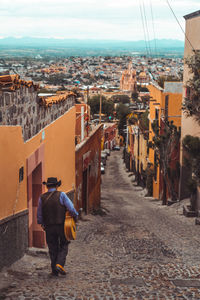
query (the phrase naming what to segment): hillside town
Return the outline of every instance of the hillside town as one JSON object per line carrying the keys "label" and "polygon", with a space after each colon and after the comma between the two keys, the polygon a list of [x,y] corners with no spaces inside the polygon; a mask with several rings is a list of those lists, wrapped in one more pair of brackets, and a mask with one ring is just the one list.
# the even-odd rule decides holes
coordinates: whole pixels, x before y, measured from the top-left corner
{"label": "hillside town", "polygon": [[40,85],[40,88],[52,91],[56,91],[62,89],[71,89],[78,86],[81,90],[85,90],[94,86],[100,87],[106,90],[113,89],[118,90],[121,77],[122,71],[126,69],[131,59],[132,60],[132,64],[138,75],[143,71],[147,73],[149,77],[155,80],[162,76],[170,76],[177,79],[182,80],[183,66],[183,58],[172,58],[140,57],[135,56],[133,58],[125,56],[119,57],[97,57],[93,56],[89,57],[70,57],[65,59],[53,58],[49,60],[37,56],[34,58],[3,59],[0,64],[0,74],[19,74],[22,79],[27,80],[32,80]]}
{"label": "hillside town", "polygon": [[[121,57],[73,57],[44,61],[42,57],[1,60],[0,69],[0,146],[1,153],[0,168],[0,185],[1,189],[0,218],[1,243],[0,248],[0,269],[4,270],[22,258],[28,249],[46,249],[45,231],[37,222],[38,197],[46,191],[43,181],[53,176],[62,180],[62,189],[72,201],[74,206],[83,219],[106,214],[102,207],[109,204],[109,189],[116,190],[123,195],[126,191],[117,190],[126,175],[129,181],[121,186],[133,186],[141,189],[144,198],[162,205],[162,209],[170,207],[181,207],[183,219],[186,225],[188,217],[192,218],[192,226],[197,228],[200,223],[199,215],[200,205],[200,151],[199,79],[200,59],[199,50],[200,46],[196,28],[200,29],[200,11],[185,16],[187,38],[185,42],[184,58]],[[167,298],[167,290],[163,289],[164,298],[155,296],[147,285],[143,290],[143,298],[140,289],[143,284],[135,283],[136,290],[127,291],[128,296],[134,295],[132,299],[179,299],[180,298]],[[184,295],[194,292],[191,297],[181,299],[199,299],[200,282],[196,287],[188,285]],[[110,295],[110,299],[125,299],[116,288]],[[94,229],[101,245],[101,224],[99,228]],[[124,245],[124,254],[118,254],[122,257],[131,254]],[[68,299],[91,299],[76,295]],[[168,252],[168,258],[172,255],[170,251],[162,245],[162,249]],[[92,299],[109,299],[95,296],[92,291]],[[90,231],[89,225],[83,222],[83,227]],[[120,158],[123,162],[124,172],[120,162]],[[15,299],[10,296],[1,299]],[[138,275],[145,280],[141,275],[138,267]],[[109,159],[113,165],[109,168]],[[151,293],[152,298],[145,298]],[[115,247],[118,251],[122,245]],[[92,242],[95,248],[95,237]],[[145,236],[146,232],[139,232]],[[87,241],[87,235],[83,241]],[[113,255],[110,251],[111,260]]]}

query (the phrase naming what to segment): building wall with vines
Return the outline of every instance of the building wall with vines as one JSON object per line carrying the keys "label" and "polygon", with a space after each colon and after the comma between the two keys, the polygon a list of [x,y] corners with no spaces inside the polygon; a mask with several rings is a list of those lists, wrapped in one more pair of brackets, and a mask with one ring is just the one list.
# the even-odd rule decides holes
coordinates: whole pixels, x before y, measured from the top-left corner
{"label": "building wall with vines", "polygon": [[[193,73],[189,61],[197,59],[196,54],[198,57],[200,50],[200,42],[199,38],[200,26],[200,10],[189,15],[185,16],[186,24],[186,34],[184,56],[184,71],[183,82],[184,86],[183,91],[183,108],[186,103],[187,105],[187,109],[183,109],[182,114],[181,139],[183,141],[185,136],[189,135],[195,137],[200,137],[200,124],[194,114],[187,110],[188,109],[190,110],[189,102],[185,102],[187,100],[192,100],[192,94],[191,85],[194,80],[199,80],[200,75]],[[189,168],[184,165],[184,157],[187,155],[183,147],[181,147],[180,159],[181,169],[181,178],[180,183],[179,198],[182,199],[190,196],[190,192],[187,187],[187,181],[191,174],[191,170],[188,172]],[[198,192],[197,199],[199,209],[200,207],[200,192]],[[197,102],[200,102],[200,95]]]}

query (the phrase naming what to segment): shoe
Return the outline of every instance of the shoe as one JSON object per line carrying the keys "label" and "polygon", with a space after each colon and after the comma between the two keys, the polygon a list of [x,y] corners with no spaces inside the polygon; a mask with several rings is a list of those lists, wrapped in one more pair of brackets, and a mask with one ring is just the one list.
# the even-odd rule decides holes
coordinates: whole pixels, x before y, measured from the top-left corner
{"label": "shoe", "polygon": [[56,270],[59,274],[64,275],[66,275],[66,271],[64,269],[60,264],[56,264]]}
{"label": "shoe", "polygon": [[53,277],[56,276],[54,277],[58,276],[58,272],[56,271],[52,271],[49,275],[51,277]]}

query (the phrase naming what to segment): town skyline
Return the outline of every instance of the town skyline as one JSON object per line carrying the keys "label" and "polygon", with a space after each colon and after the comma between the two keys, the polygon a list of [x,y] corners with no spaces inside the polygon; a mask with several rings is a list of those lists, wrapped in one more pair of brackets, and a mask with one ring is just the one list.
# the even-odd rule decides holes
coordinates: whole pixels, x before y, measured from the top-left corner
{"label": "town skyline", "polygon": [[[184,20],[183,16],[200,9],[200,5],[198,0],[187,1],[185,0],[164,1],[158,0],[140,0],[134,2],[129,0],[120,1],[104,0],[100,3],[95,0],[74,0],[76,1],[67,0],[49,1],[45,0],[41,1],[37,0],[33,1],[18,0],[10,1],[2,1],[0,5],[0,38],[11,37],[36,37],[45,38],[68,39],[124,40],[131,41],[170,38],[184,41],[184,35],[179,25],[184,29]],[[177,21],[170,9],[170,5],[177,18]]]}

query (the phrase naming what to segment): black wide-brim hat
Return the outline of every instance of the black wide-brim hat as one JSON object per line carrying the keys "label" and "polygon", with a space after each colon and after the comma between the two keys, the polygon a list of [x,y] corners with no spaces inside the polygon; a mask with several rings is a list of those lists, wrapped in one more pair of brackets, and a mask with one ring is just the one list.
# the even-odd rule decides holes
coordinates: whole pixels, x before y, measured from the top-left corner
{"label": "black wide-brim hat", "polygon": [[47,182],[43,181],[45,182],[42,183],[48,187],[53,186],[60,186],[61,184],[61,180],[58,181],[56,177],[49,177],[47,180]]}

